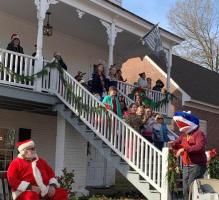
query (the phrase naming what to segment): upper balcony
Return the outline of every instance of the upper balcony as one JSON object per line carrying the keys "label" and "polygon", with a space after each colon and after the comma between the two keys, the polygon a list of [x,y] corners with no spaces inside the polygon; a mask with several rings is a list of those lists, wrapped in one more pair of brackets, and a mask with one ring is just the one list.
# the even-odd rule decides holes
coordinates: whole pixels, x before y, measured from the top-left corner
{"label": "upper balcony", "polygon": [[[33,77],[36,72],[36,58],[31,56],[10,51],[4,49],[0,49],[0,62],[4,68],[1,68],[0,75],[0,83],[6,85],[13,86],[25,89],[28,89],[28,91],[32,91],[32,95],[34,93],[43,95],[45,99],[51,95],[50,99],[51,99],[53,94],[53,89],[58,86],[59,78],[55,72],[53,68],[48,68],[48,73],[43,74],[37,78],[30,80],[22,79],[17,79],[12,73],[18,74],[22,77]],[[136,86],[126,83],[118,81],[117,85],[119,90],[119,95],[124,96],[128,105],[134,102],[128,96],[136,87]],[[165,98],[164,94],[160,92],[152,90],[146,90],[146,96],[154,102],[158,102]],[[161,106],[153,109],[155,113],[161,113],[165,115],[167,114],[167,103]],[[44,67],[49,61],[44,60],[43,65]],[[6,87],[3,93],[7,97]],[[40,82],[40,89],[37,90],[37,86]],[[58,103],[54,98],[51,102]],[[33,96],[28,99],[34,101]],[[50,100],[40,103],[49,103]],[[37,99],[42,99],[42,97],[34,97]],[[17,89],[13,88],[14,93]]]}

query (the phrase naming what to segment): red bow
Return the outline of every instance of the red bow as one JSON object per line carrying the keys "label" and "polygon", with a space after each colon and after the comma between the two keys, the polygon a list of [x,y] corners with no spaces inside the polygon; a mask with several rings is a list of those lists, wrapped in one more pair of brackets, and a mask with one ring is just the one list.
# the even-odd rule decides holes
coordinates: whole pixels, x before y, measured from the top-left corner
{"label": "red bow", "polygon": [[109,110],[111,109],[111,106],[110,105],[106,103],[105,106],[106,109]]}
{"label": "red bow", "polygon": [[217,154],[215,147],[214,149],[210,150],[209,155],[210,155],[210,159],[214,158]]}

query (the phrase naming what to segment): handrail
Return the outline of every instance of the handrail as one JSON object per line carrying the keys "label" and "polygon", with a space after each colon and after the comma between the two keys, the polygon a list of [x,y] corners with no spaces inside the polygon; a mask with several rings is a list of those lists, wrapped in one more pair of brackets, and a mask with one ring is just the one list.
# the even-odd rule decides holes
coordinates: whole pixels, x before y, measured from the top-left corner
{"label": "handrail", "polygon": [[[138,88],[138,86],[130,84],[131,83],[122,82],[124,81],[117,81],[118,85],[119,88],[120,86],[120,89],[125,86],[127,86],[133,89],[131,89],[132,91],[134,88]],[[152,92],[162,95],[164,94],[162,92],[150,89],[144,89],[145,91]]]}
{"label": "handrail", "polygon": [[[134,89],[139,87],[131,84],[120,81],[117,81],[117,88],[122,94],[126,95],[126,99],[130,98],[128,97],[128,93],[129,95],[133,90]],[[165,98],[165,94],[164,94],[161,92],[153,90],[148,89],[144,89],[146,96],[151,99],[155,102],[158,102]],[[162,105],[161,107],[157,108],[153,108],[153,111],[157,113],[161,113],[165,115],[167,115],[167,109],[168,105]]]}
{"label": "handrail", "polygon": [[4,52],[16,55],[21,56],[26,56],[24,57],[29,58],[35,60],[36,58],[32,56],[25,54],[20,53],[9,50],[4,49],[0,48],[0,52]]}
{"label": "handrail", "polygon": [[[163,177],[162,166],[164,162],[163,159],[167,159],[162,156],[162,152],[155,147],[137,132],[111,111],[105,112],[104,111],[98,112],[90,112],[83,110],[79,111],[74,99],[69,97],[67,94],[67,91],[62,81],[57,75],[55,93],[63,102],[66,105],[75,113],[80,115],[81,120],[100,138],[114,151],[123,159],[155,188],[160,192],[162,191],[163,183],[162,179]],[[68,72],[64,71],[63,75],[65,80],[71,85],[72,91],[73,94],[78,97],[81,97],[81,102],[86,104],[90,107],[97,107],[105,105],[101,102],[85,88],[72,77]]]}

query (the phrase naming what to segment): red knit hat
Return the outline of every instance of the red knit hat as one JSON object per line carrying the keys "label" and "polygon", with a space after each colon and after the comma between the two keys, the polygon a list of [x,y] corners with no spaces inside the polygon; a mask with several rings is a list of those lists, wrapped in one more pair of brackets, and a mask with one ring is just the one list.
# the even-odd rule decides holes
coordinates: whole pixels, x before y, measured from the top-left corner
{"label": "red knit hat", "polygon": [[30,140],[21,141],[23,142],[18,142],[16,143],[16,147],[17,147],[19,152],[20,152],[25,149],[27,148],[34,147],[35,147],[35,144],[33,140],[29,139]]}
{"label": "red knit hat", "polygon": [[15,38],[16,39],[20,40],[20,38],[18,34],[15,33],[11,35],[11,40],[12,42]]}

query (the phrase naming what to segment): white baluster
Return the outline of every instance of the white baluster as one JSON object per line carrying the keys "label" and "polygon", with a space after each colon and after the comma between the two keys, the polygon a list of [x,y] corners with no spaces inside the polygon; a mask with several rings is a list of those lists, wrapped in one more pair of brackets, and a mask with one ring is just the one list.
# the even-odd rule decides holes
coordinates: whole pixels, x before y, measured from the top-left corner
{"label": "white baluster", "polygon": [[156,182],[156,173],[158,173],[157,168],[157,153],[154,149],[153,151],[153,181]]}
{"label": "white baluster", "polygon": [[[13,55],[11,53],[10,57],[10,61],[9,68],[11,74],[12,71],[13,63]],[[11,82],[11,75],[10,73],[9,75],[9,82]]]}
{"label": "white baluster", "polygon": [[144,159],[143,161],[144,149],[144,142],[142,139],[140,145],[141,143],[141,151],[140,164],[140,168],[143,172],[143,167]]}
{"label": "white baluster", "polygon": [[136,145],[136,138],[137,140],[139,139],[135,137],[137,136],[136,135],[135,136],[131,130],[131,136],[132,134],[131,141],[131,147],[132,153],[131,157],[134,164],[136,161],[136,152],[137,154],[136,149],[136,147],[135,149]]}
{"label": "white baluster", "polygon": [[[15,74],[17,74],[18,68],[18,55],[16,55],[15,58],[15,69],[14,70]],[[15,77],[13,82],[17,82],[16,81]]]}
{"label": "white baluster", "polygon": [[161,158],[162,158],[158,153],[158,165],[157,178],[157,183],[161,188],[161,181],[160,183],[161,177]]}
{"label": "white baluster", "polygon": [[[137,163],[136,164],[139,169],[140,163],[139,164],[140,155],[140,137],[137,135],[136,134],[137,139]],[[135,147],[134,145],[134,149],[136,149],[136,146]],[[134,142],[135,146],[136,144],[136,142],[135,144]]]}
{"label": "white baluster", "polygon": [[149,167],[149,174],[148,175],[150,179],[152,175],[152,149],[150,145],[149,148],[149,159],[148,163]]}
{"label": "white baluster", "polygon": [[168,166],[168,156],[169,152],[168,148],[164,147],[162,150],[162,194],[161,192],[162,196],[162,200],[169,200],[169,196],[168,185],[167,178],[166,174],[167,176]]}

